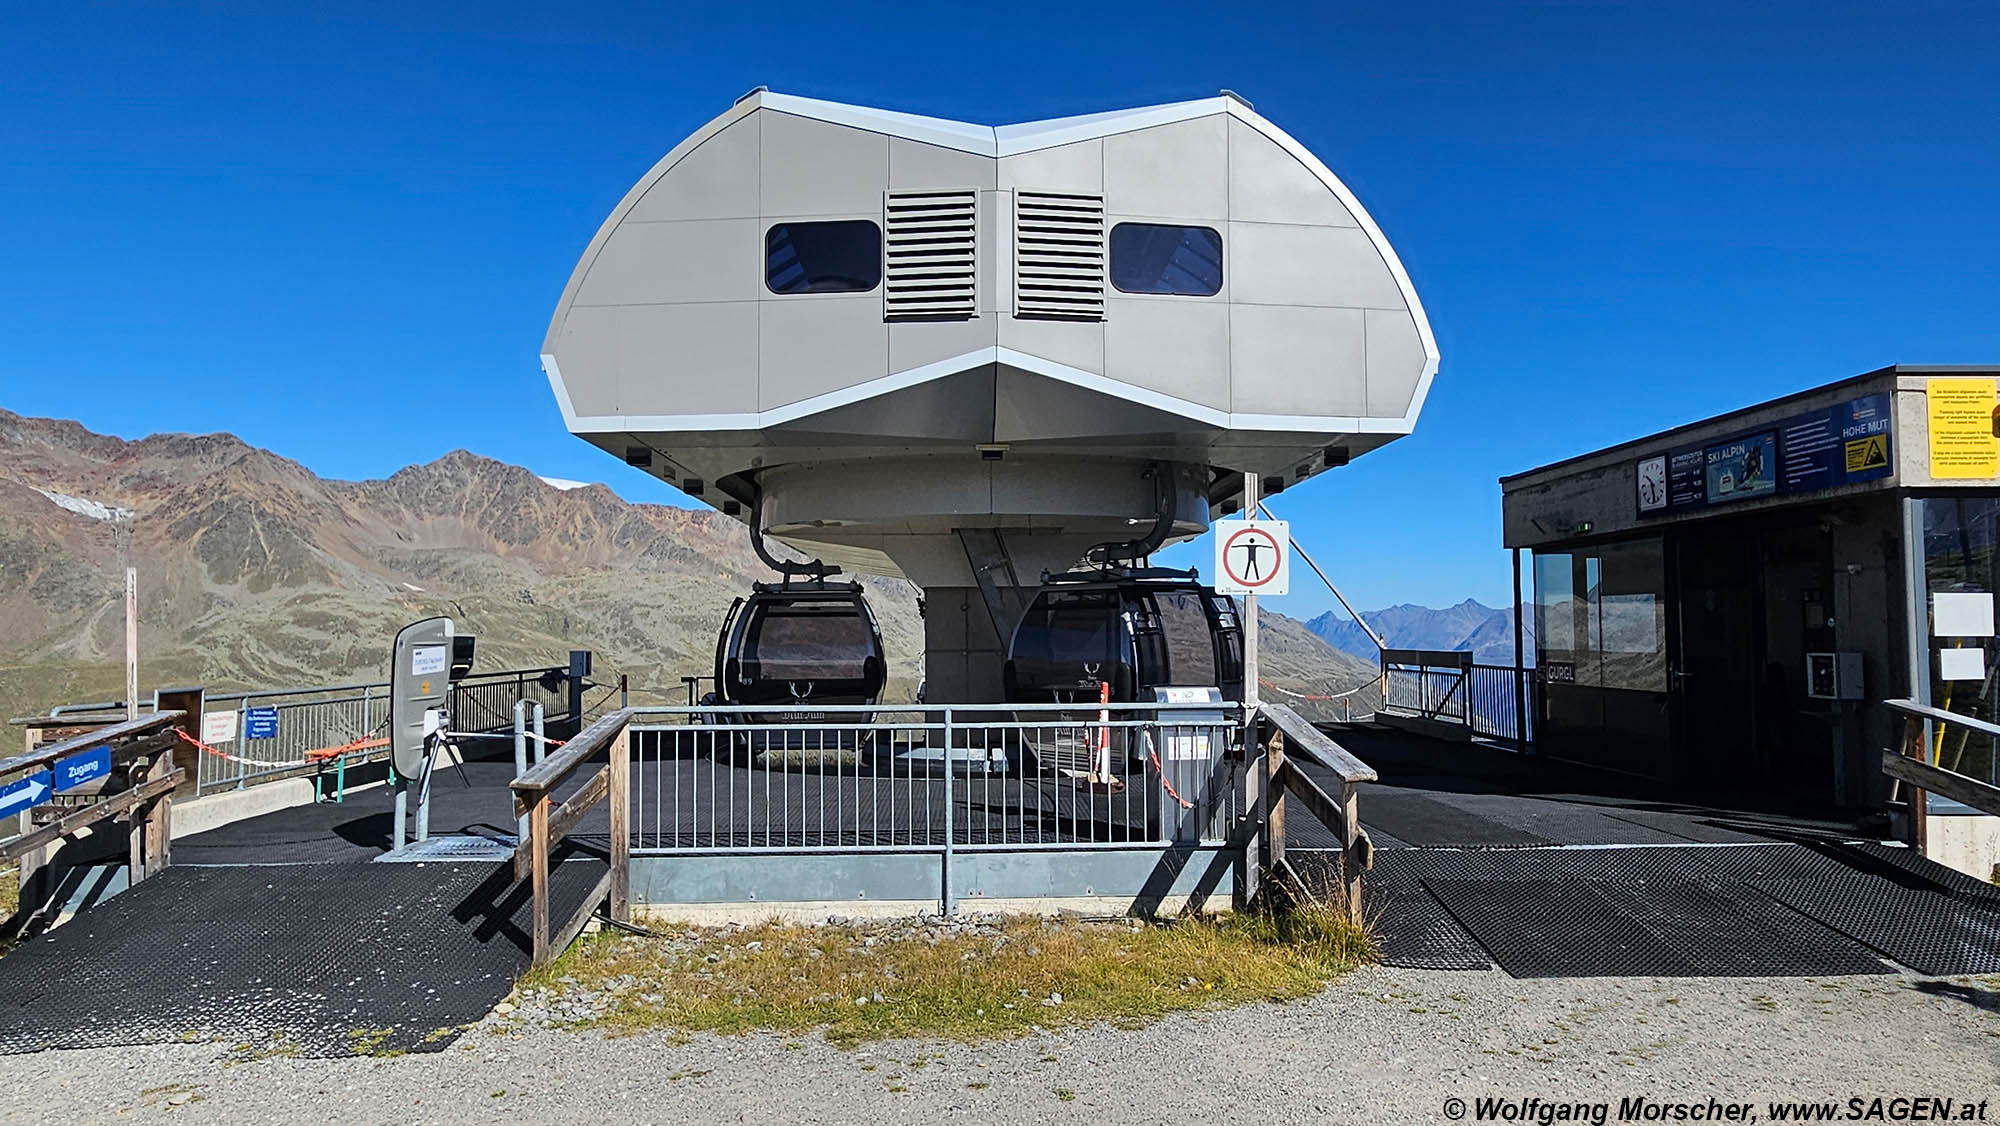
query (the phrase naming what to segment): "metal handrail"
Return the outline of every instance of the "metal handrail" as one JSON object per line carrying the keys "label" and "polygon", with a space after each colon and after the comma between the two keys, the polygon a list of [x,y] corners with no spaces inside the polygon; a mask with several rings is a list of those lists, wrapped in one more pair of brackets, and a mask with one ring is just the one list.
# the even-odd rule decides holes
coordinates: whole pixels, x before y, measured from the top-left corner
{"label": "metal handrail", "polygon": [[[818,714],[907,714],[951,711],[955,713],[980,715],[1025,712],[1172,712],[1190,710],[1216,710],[1218,705],[1208,703],[1186,704],[1147,702],[1124,702],[933,704],[816,704],[808,700],[776,705],[636,705],[628,709],[636,716],[661,713],[670,714],[730,715],[763,714],[778,716],[795,716],[802,712]],[[1219,707],[1226,712],[1241,713],[1242,705],[1237,702],[1225,702]]]}

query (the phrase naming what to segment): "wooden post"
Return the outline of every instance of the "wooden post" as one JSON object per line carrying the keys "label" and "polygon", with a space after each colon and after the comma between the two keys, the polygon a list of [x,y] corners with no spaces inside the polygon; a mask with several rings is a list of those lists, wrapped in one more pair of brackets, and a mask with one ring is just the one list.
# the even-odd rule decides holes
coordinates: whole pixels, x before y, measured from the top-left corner
{"label": "wooden post", "polygon": [[[149,821],[146,807],[142,805],[131,809],[124,818],[128,839],[128,884],[135,886],[146,878],[147,846],[149,835]],[[148,777],[150,772],[142,770],[135,763],[131,769],[135,787]]]}
{"label": "wooden post", "polygon": [[[1921,857],[1927,854],[1928,793],[1911,783],[1904,783],[1910,814],[1910,842]],[[1928,762],[1927,721],[1910,715],[1907,719],[1903,753],[1919,762]]]}
{"label": "wooden post", "polygon": [[1266,751],[1266,776],[1265,803],[1267,873],[1275,885],[1286,860],[1285,811],[1284,792],[1281,775],[1285,764],[1284,735],[1274,730]]}
{"label": "wooden post", "polygon": [[532,893],[532,965],[538,967],[547,963],[553,955],[550,948],[549,827],[550,796],[544,791],[537,798],[530,810],[530,874]]}
{"label": "wooden post", "polygon": [[[165,794],[148,804],[145,817],[147,858],[145,875],[149,877],[165,870],[171,863],[171,794]],[[164,779],[176,770],[175,751],[170,745],[161,750],[155,758],[147,776],[149,781]]]}
{"label": "wooden post", "polygon": [[125,623],[127,720],[136,719],[138,715],[138,633],[137,568],[128,566],[125,571]]}
{"label": "wooden post", "polygon": [[630,767],[629,728],[622,728],[612,744],[607,767],[609,773],[610,831],[610,880],[609,909],[611,918],[621,922],[629,922],[630,828],[629,804],[630,784]]}
{"label": "wooden post", "polygon": [[1349,919],[1357,925],[1363,923],[1361,899],[1361,884],[1365,863],[1360,845],[1361,831],[1358,815],[1358,786],[1350,781],[1342,785],[1340,796],[1342,823],[1340,828],[1342,847],[1343,899]]}

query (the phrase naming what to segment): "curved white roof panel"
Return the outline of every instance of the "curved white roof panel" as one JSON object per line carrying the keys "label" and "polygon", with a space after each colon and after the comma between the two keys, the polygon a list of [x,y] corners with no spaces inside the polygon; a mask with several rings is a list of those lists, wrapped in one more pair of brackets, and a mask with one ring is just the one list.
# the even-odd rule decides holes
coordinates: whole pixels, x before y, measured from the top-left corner
{"label": "curved white roof panel", "polygon": [[[1439,362],[1435,338],[1407,272],[1367,210],[1316,156],[1234,96],[993,127],[755,91],[678,145],[633,186],[590,242],[567,284],[542,347],[544,364],[570,430],[620,455],[647,449],[661,475],[721,481],[774,465],[1004,444],[1056,454],[1164,458],[1226,470],[1306,476],[1412,430]],[[788,270],[820,244],[875,259],[798,285]]]}

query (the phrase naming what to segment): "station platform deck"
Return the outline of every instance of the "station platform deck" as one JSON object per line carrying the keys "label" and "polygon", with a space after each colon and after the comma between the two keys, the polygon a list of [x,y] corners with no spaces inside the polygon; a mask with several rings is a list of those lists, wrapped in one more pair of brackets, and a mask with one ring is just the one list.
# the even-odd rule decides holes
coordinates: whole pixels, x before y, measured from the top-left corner
{"label": "station platform deck", "polygon": [[[1880,842],[1856,822],[1664,796],[1656,787],[1501,750],[1353,726],[1334,736],[1382,774],[1360,794],[1361,817],[1378,847],[1365,901],[1385,962],[1412,967],[1504,971],[1518,977],[2000,973],[2000,891]],[[476,761],[435,775],[431,851],[422,863],[373,863],[390,849],[391,793],[383,787],[350,792],[347,801],[281,810],[175,841],[173,868],[0,957],[0,1052],[200,1038],[319,1055],[443,1048],[505,995],[528,963],[527,893],[494,858],[511,845],[510,762]],[[554,874],[557,913],[573,907],[602,874],[609,822],[601,806],[582,824]],[[1018,780],[955,786],[955,835],[1023,823]],[[1331,835],[1302,817],[1291,819],[1289,857],[1309,882],[1332,882],[1340,861]],[[894,843],[924,847],[942,843],[942,786],[921,783],[904,793],[924,802],[925,817],[903,813]],[[661,832],[664,808],[639,819],[635,845],[700,844]],[[682,788],[683,816],[712,818],[716,789]],[[635,762],[644,793],[670,795],[658,771],[679,768]],[[863,827],[850,807],[833,814],[848,831]],[[803,805],[800,815],[828,816],[825,806]]]}

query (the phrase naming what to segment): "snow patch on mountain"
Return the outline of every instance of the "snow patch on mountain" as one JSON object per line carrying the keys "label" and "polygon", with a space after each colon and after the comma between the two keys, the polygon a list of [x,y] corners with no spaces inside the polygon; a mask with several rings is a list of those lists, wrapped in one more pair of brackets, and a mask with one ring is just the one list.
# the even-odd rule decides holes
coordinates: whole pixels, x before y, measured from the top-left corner
{"label": "snow patch on mountain", "polygon": [[130,519],[134,514],[131,509],[109,505],[100,502],[36,487],[36,491],[52,502],[66,510],[94,520],[110,522]]}

